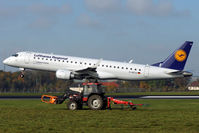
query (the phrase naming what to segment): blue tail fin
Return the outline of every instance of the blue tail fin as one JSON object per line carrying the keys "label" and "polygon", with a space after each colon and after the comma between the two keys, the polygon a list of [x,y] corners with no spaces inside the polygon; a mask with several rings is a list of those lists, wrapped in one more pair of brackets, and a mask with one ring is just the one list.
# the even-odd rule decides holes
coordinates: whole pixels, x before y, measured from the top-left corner
{"label": "blue tail fin", "polygon": [[153,66],[157,66],[167,68],[179,70],[183,70],[186,63],[187,59],[189,55],[189,53],[193,44],[194,43],[190,41],[186,41],[181,47],[177,49],[168,57],[162,62],[157,63],[152,65]]}

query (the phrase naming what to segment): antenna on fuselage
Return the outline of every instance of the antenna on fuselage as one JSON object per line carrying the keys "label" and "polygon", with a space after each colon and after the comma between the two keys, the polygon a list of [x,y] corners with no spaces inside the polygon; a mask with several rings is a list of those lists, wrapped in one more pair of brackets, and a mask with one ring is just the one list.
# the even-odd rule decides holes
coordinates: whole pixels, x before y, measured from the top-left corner
{"label": "antenna on fuselage", "polygon": [[133,63],[133,59],[129,60],[128,64],[129,63]]}

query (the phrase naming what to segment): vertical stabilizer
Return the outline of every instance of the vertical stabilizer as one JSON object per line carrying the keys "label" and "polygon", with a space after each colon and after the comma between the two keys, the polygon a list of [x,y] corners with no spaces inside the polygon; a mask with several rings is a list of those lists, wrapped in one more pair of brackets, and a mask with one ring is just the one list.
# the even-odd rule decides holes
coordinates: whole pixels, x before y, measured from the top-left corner
{"label": "vertical stabilizer", "polygon": [[161,62],[154,64],[153,65],[153,66],[157,66],[166,68],[179,70],[183,70],[185,65],[190,52],[191,48],[193,44],[194,43],[190,41],[186,41],[181,47],[177,49],[167,58],[162,62]]}

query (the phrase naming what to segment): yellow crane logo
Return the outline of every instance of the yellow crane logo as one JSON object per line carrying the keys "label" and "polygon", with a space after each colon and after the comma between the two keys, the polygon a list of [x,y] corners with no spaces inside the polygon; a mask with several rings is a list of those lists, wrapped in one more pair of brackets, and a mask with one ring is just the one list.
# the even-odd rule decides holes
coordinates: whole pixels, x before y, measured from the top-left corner
{"label": "yellow crane logo", "polygon": [[181,50],[177,50],[175,53],[175,59],[180,62],[184,61],[186,59],[187,55],[185,51],[180,49]]}

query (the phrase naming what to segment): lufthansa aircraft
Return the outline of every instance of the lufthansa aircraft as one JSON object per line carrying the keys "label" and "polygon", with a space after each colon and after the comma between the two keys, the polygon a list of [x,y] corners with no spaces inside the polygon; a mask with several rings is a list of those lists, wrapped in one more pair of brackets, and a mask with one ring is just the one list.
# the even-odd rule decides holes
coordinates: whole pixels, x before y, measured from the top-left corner
{"label": "lufthansa aircraft", "polygon": [[169,56],[164,61],[150,65],[135,64],[131,61],[128,63],[113,61],[98,59],[84,58],[68,56],[64,56],[51,54],[38,53],[34,52],[19,52],[9,57],[2,62],[5,64],[14,67],[19,67],[22,72],[21,77],[24,77],[23,71],[27,69],[39,70],[50,71],[56,72],[56,77],[62,79],[110,79],[133,80],[144,80],[159,79],[176,78],[181,77],[192,76],[192,73],[183,70],[187,60],[190,51],[193,44],[194,43],[190,41],[186,41],[181,47],[177,49]]}

